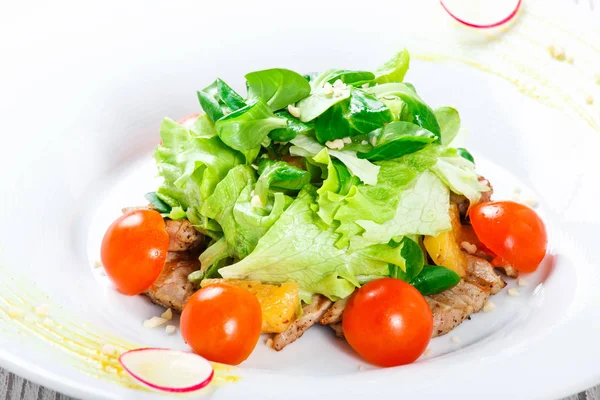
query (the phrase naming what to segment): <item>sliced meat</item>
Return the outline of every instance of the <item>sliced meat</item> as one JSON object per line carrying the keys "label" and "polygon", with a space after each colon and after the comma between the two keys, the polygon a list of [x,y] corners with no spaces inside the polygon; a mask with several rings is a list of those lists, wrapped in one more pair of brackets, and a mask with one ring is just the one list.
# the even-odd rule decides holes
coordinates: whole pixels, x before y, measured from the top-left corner
{"label": "sliced meat", "polygon": [[433,314],[434,322],[433,337],[444,335],[449,332],[461,323],[472,314],[481,310],[490,295],[489,291],[477,285],[462,280],[460,283],[453,288],[436,295],[426,296],[426,299],[429,304]]}
{"label": "sliced meat", "polygon": [[187,276],[192,272],[200,269],[200,263],[195,254],[191,254],[187,252],[169,252],[162,273],[153,285],[145,294],[155,303],[178,312],[181,312],[185,303],[191,294],[195,291],[193,285],[188,281]]}
{"label": "sliced meat", "polygon": [[464,279],[469,282],[483,287],[491,293],[492,295],[497,293],[506,286],[506,282],[503,281],[500,276],[496,274],[493,266],[487,261],[479,257],[465,253],[468,261],[467,270],[467,274]]}
{"label": "sliced meat", "polygon": [[345,339],[345,337],[343,331],[342,323],[340,322],[336,323],[330,324],[328,326],[333,329],[337,337],[340,338]]}
{"label": "sliced meat", "polygon": [[343,313],[347,302],[347,298],[336,301],[330,308],[329,308],[319,322],[323,325],[334,324],[341,322]]}
{"label": "sliced meat", "polygon": [[[450,192],[450,201],[456,203],[458,207],[459,213],[463,221],[466,217],[469,206],[469,200],[465,196]],[[490,190],[481,194],[480,203],[490,201],[491,197],[493,194],[493,188],[490,182],[483,176],[479,176],[479,181],[490,188]]]}
{"label": "sliced meat", "polygon": [[517,279],[519,275],[519,272],[511,265],[506,265],[504,266],[499,266],[495,267],[497,268],[504,272],[508,277]]}
{"label": "sliced meat", "polygon": [[332,304],[332,301],[321,295],[316,295],[312,297],[312,303],[303,306],[303,315],[292,323],[285,331],[274,335],[273,340],[273,348],[278,351],[282,350],[286,346],[299,338],[312,326],[320,320]]}
{"label": "sliced meat", "polygon": [[204,240],[204,236],[199,232],[195,228],[189,221],[184,219],[178,220],[173,220],[165,219],[165,225],[169,238],[169,246],[168,250],[171,252],[177,252],[191,250],[197,248],[203,244]]}

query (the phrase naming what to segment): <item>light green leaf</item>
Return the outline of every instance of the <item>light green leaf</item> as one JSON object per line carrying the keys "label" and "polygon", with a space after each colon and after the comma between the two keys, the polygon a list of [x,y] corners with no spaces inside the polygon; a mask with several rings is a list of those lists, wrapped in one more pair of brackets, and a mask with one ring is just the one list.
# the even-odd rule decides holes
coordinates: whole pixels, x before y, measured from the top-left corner
{"label": "light green leaf", "polygon": [[481,193],[489,190],[489,187],[480,182],[473,163],[465,158],[458,156],[455,149],[449,149],[444,156],[438,158],[437,162],[431,169],[453,192],[463,195],[468,198],[471,204],[477,204],[481,197]]}
{"label": "light green leaf", "polygon": [[375,81],[380,84],[391,82],[402,82],[409,67],[410,61],[410,56],[408,50],[402,50],[391,59],[378,68],[375,72]]}
{"label": "light green leaf", "polygon": [[435,110],[434,113],[440,127],[441,137],[441,144],[445,146],[449,145],[457,135],[460,129],[460,123],[461,123],[459,114],[457,110],[451,107],[442,107]]}
{"label": "light green leaf", "polygon": [[275,68],[248,73],[245,77],[247,81],[249,99],[260,99],[270,106],[273,111],[279,110],[304,98],[310,94],[311,87],[308,81],[298,73],[287,69]]}

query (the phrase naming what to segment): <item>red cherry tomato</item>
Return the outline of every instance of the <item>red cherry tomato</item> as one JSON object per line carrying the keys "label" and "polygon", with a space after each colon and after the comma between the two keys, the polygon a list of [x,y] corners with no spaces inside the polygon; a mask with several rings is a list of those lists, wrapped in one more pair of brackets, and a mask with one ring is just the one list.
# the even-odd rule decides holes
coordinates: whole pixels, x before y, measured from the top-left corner
{"label": "red cherry tomato", "polygon": [[149,289],[162,272],[165,262],[168,249],[169,239],[163,219],[158,212],[151,210],[135,210],[121,216],[111,224],[104,236],[101,247],[101,260],[108,276],[113,282],[119,291],[128,295],[137,295]]}
{"label": "red cherry tomato", "polygon": [[429,306],[424,297],[411,285],[403,281],[392,278],[383,278],[369,282],[364,285],[351,296],[344,311],[342,323],[344,335],[352,348],[365,360],[376,365],[387,367],[408,364],[416,360],[425,350],[431,338],[433,327],[433,317]]}
{"label": "red cherry tomato", "polygon": [[180,329],[185,342],[198,354],[212,361],[236,365],[247,359],[256,345],[260,336],[262,324],[262,316],[260,304],[255,296],[250,292],[242,288],[231,285],[219,283],[200,289],[189,298],[184,307],[180,321]]}
{"label": "red cherry tomato", "polygon": [[531,272],[535,271],[545,256],[547,248],[547,235],[544,223],[533,209],[522,204],[510,201],[492,201],[473,206],[469,213],[471,223],[480,241],[492,251],[516,269],[523,272]]}

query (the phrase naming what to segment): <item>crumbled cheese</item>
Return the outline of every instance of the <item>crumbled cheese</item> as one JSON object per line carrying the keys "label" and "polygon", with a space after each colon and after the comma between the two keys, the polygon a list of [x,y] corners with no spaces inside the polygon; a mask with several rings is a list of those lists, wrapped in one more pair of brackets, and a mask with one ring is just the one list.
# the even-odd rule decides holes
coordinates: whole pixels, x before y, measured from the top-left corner
{"label": "crumbled cheese", "polygon": [[461,342],[459,337],[457,336],[452,336],[451,339],[452,343],[456,344],[460,344],[460,342]]}
{"label": "crumbled cheese", "polygon": [[251,164],[251,167],[256,170],[259,170],[259,167],[255,164]]}
{"label": "crumbled cheese", "polygon": [[270,336],[266,341],[265,344],[267,347],[272,348],[273,348],[273,340]]}
{"label": "crumbled cheese", "polygon": [[484,305],[483,309],[484,313],[486,313],[494,311],[496,308],[496,306],[492,301],[488,300]]}
{"label": "crumbled cheese", "polygon": [[101,262],[97,260],[97,261],[94,262],[94,267],[97,268],[102,267],[102,263]]}
{"label": "crumbled cheese", "polygon": [[288,112],[293,116],[297,118],[300,118],[301,112],[300,108],[296,107],[291,104],[286,108],[288,108]]}
{"label": "crumbled cheese", "polygon": [[529,282],[525,279],[523,278],[519,278],[517,281],[518,286],[525,287],[529,286]]}
{"label": "crumbled cheese", "polygon": [[45,317],[49,315],[49,306],[46,304],[41,304],[35,308],[35,314],[41,317]]}
{"label": "crumbled cheese", "polygon": [[564,61],[566,57],[566,55],[565,50],[561,47],[556,47],[553,45],[549,45],[547,49],[552,58],[553,58],[560,61]]}
{"label": "crumbled cheese", "polygon": [[21,318],[24,314],[24,310],[21,309],[21,308],[14,306],[10,306],[8,310],[8,313],[9,317],[14,318]]}
{"label": "crumbled cheese", "polygon": [[166,311],[161,314],[161,318],[165,319],[169,321],[172,319],[173,315],[171,308],[168,308]]}
{"label": "crumbled cheese", "polygon": [[367,370],[367,367],[365,365],[361,364],[358,367],[359,371],[363,371]]}
{"label": "crumbled cheese", "polygon": [[344,146],[344,141],[341,139],[336,139],[332,141],[327,141],[325,144],[328,148],[333,149],[337,149],[339,150],[343,148]]}
{"label": "crumbled cheese", "polygon": [[508,290],[508,295],[514,297],[520,296],[519,295],[519,293],[517,289],[515,288],[511,288],[509,289]]}
{"label": "crumbled cheese", "polygon": [[333,96],[335,97],[339,97],[343,95],[343,90],[341,89],[336,89],[338,88],[334,89],[334,91]]}
{"label": "crumbled cheese", "polygon": [[527,198],[523,200],[523,204],[524,204],[530,207],[534,208],[538,205],[538,201],[536,199],[532,198]]}
{"label": "crumbled cheese", "polygon": [[362,86],[363,89],[368,89],[370,85],[368,84],[370,83],[364,83]]}
{"label": "crumbled cheese", "polygon": [[466,241],[462,241],[464,242],[461,242],[461,246],[467,253],[472,254],[476,253],[477,249],[477,246],[473,244]]}
{"label": "crumbled cheese", "polygon": [[341,79],[338,79],[334,82],[333,87],[335,89],[342,89],[346,88],[346,86],[342,81]]}
{"label": "crumbled cheese", "polygon": [[53,326],[54,325],[54,321],[53,320],[49,318],[45,318],[43,322],[43,324],[49,327]]}
{"label": "crumbled cheese", "polygon": [[142,325],[146,328],[155,328],[164,324],[168,321],[167,320],[163,318],[154,316],[149,319],[144,321]]}
{"label": "crumbled cheese", "polygon": [[367,145],[368,143],[368,141],[366,140],[362,140],[361,143],[363,145]]}
{"label": "crumbled cheese", "polygon": [[262,208],[263,206],[263,204],[259,196],[258,195],[254,195],[251,199],[251,205],[256,208]]}
{"label": "crumbled cheese", "polygon": [[101,350],[102,354],[108,355],[112,355],[114,354],[116,350],[114,346],[109,344],[104,344]]}
{"label": "crumbled cheese", "polygon": [[326,82],[323,87],[324,91],[324,93],[326,96],[330,96],[333,95],[334,91],[333,86],[328,82]]}
{"label": "crumbled cheese", "polygon": [[585,100],[586,104],[591,105],[594,103],[594,99],[592,95],[590,94],[588,94],[585,98]]}
{"label": "crumbled cheese", "polygon": [[166,333],[170,335],[176,332],[176,327],[173,325],[167,325],[165,328]]}
{"label": "crumbled cheese", "polygon": [[352,143],[352,139],[349,137],[345,137],[343,138],[342,139],[343,143],[348,144]]}

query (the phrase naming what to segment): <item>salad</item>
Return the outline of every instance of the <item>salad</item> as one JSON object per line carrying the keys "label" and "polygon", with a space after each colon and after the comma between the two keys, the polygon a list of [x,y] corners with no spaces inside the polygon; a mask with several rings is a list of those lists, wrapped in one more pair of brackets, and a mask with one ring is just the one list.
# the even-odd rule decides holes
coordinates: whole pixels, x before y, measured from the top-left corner
{"label": "salad", "polygon": [[495,268],[510,278],[536,269],[546,254],[547,238],[544,224],[532,208],[512,201],[491,201],[492,185],[476,172],[474,157],[465,149],[451,145],[460,128],[460,114],[452,107],[431,108],[405,78],[411,59],[406,49],[372,72],[336,69],[304,75],[281,67],[246,74],[246,95],[240,94],[219,78],[197,93],[201,112],[177,121],[165,117],[160,126],[160,143],[153,154],[163,183],[146,197],[150,205],[127,209],[107,230],[101,246],[102,263],[117,289],[127,295],[145,294],[157,303],[181,313],[181,335],[194,351],[212,361],[239,364],[251,354],[262,333],[271,335],[266,344],[279,351],[316,324],[327,325],[367,361],[383,367],[412,363],[425,351],[432,337],[443,335],[486,306],[489,298],[507,285]]}

